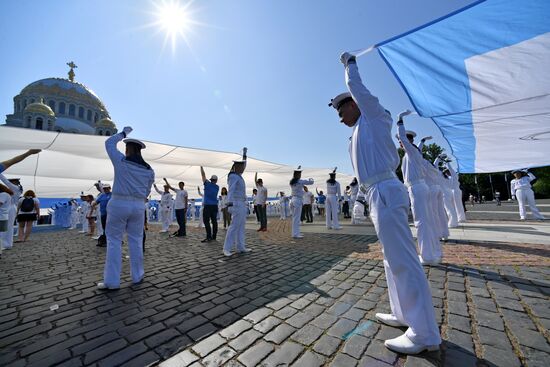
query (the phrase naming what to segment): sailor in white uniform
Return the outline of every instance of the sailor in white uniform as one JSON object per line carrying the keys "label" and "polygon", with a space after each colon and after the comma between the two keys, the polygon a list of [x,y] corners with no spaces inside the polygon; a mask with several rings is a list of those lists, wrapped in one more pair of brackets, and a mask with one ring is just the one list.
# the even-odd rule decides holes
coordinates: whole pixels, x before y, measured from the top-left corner
{"label": "sailor in white uniform", "polygon": [[295,171],[294,169],[293,177],[290,181],[290,185],[292,196],[291,200],[292,222],[292,238],[304,238],[300,231],[300,221],[303,203],[304,189],[304,185],[311,185],[314,183],[314,179],[302,180],[301,175],[302,172],[300,165]]}
{"label": "sailor in white uniform", "polygon": [[441,178],[440,180],[443,193],[443,198],[445,210],[447,214],[448,220],[447,224],[449,228],[454,228],[458,227],[458,220],[453,191],[453,183],[450,177],[450,173],[445,164],[445,160],[439,155],[434,162],[434,166],[440,170],[441,174]]}
{"label": "sailor in white uniform", "polygon": [[517,198],[518,201],[520,218],[522,220],[526,220],[526,211],[525,207],[528,205],[534,218],[540,220],[546,219],[540,213],[536,205],[531,183],[531,182],[537,178],[531,173],[526,170],[516,170],[511,172],[515,178],[511,182],[511,189],[512,199]]}
{"label": "sailor in white uniform", "polygon": [[353,129],[349,150],[352,164],[360,185],[360,190],[365,193],[369,206],[371,218],[383,249],[385,270],[392,314],[375,314],[378,320],[392,326],[404,326],[409,328],[404,334],[396,338],[385,341],[385,346],[394,351],[405,354],[416,354],[426,350],[438,350],[441,339],[435,317],[429,285],[417,255],[416,248],[408,223],[409,201],[406,188],[397,178],[395,171],[399,163],[399,158],[391,137],[392,120],[390,115],[362,83],[354,56],[345,52],[340,58],[346,69],[346,82],[350,93],[343,93],[334,98],[330,105],[336,109],[342,123]]}
{"label": "sailor in white uniform", "polygon": [[242,174],[246,168],[247,152],[246,146],[243,150],[242,160],[235,160],[228,176],[228,191],[227,206],[232,218],[226,233],[226,237],[224,243],[223,252],[225,256],[231,256],[235,247],[238,253],[244,253],[252,251],[246,247],[245,230],[246,219],[248,210],[248,203],[246,193],[246,185],[244,180]]}
{"label": "sailor in white uniform", "polygon": [[164,233],[168,232],[170,224],[172,221],[172,196],[169,191],[169,185],[164,185],[164,191],[159,190],[155,183],[154,187],[158,194],[161,195],[160,206],[160,220],[162,225],[162,229],[159,233]]}
{"label": "sailor in white uniform", "polygon": [[[451,184],[458,222],[462,223],[466,222],[466,217],[462,200],[462,191],[460,188],[460,183],[458,174],[452,167],[448,162],[446,166],[449,172],[452,184]],[[444,154],[441,154],[442,159],[446,159],[448,157]]]}
{"label": "sailor in white uniform", "polygon": [[122,256],[121,247],[124,234],[127,231],[131,275],[133,283],[140,283],[144,278],[143,259],[143,239],[145,207],[146,200],[150,193],[154,178],[154,170],[142,159],[141,150],[145,148],[145,144],[135,139],[125,139],[126,147],[125,155],[117,149],[117,143],[124,139],[132,131],[132,127],[125,127],[121,133],[117,133],[106,140],[105,145],[108,155],[114,167],[114,181],[111,199],[107,205],[108,216],[106,226],[107,250],[103,281],[96,286],[100,289],[118,289],[120,285],[120,277],[122,262]]}
{"label": "sailor in white uniform", "polygon": [[7,179],[4,175],[0,173],[0,179],[4,185],[6,185],[11,192],[10,199],[10,205],[8,209],[7,227],[5,232],[0,233],[0,235],[3,239],[3,243],[2,245],[4,249],[11,249],[13,246],[14,228],[14,224],[17,212],[17,207],[20,196],[22,195],[23,189],[20,183],[20,179],[18,178]]}
{"label": "sailor in white uniform", "polygon": [[417,229],[417,239],[420,252],[419,259],[423,265],[430,265],[439,263],[441,259],[437,257],[437,249],[440,245],[438,235],[433,231],[434,225],[432,221],[433,217],[429,198],[430,192],[425,180],[425,176],[424,159],[421,152],[413,143],[416,132],[405,130],[403,117],[412,112],[408,110],[399,114],[397,123],[398,129],[398,136],[401,146],[405,152],[402,161],[401,168],[405,185],[408,190],[410,202],[414,220],[414,224]]}
{"label": "sailor in white uniform", "polygon": [[340,183],[336,179],[336,167],[334,171],[329,174],[330,178],[327,181],[327,189],[326,208],[325,212],[326,218],[326,225],[327,229],[333,229],[337,230],[342,229],[339,223],[338,213],[339,211],[339,203],[341,196],[341,190]]}

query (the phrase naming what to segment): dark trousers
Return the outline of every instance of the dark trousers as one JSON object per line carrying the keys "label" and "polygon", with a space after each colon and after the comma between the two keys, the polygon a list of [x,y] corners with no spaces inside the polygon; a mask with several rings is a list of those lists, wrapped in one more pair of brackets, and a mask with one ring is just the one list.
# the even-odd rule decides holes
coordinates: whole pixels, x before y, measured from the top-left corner
{"label": "dark trousers", "polygon": [[[207,239],[216,239],[218,228],[217,220],[218,206],[216,205],[204,205],[203,212],[203,222],[205,226],[206,231]],[[212,227],[211,225],[212,222]]]}
{"label": "dark trousers", "polygon": [[100,218],[103,230],[103,232],[100,236],[98,240],[98,245],[106,245],[107,241],[106,234],[106,229],[107,215],[101,215]]}
{"label": "dark trousers", "polygon": [[256,211],[259,213],[260,228],[267,228],[267,206],[265,205],[257,205]]}
{"label": "dark trousers", "polygon": [[259,209],[259,205],[254,205],[254,212],[256,216],[257,220],[257,222],[260,222],[260,216]]}
{"label": "dark trousers", "polygon": [[350,218],[349,207],[349,201],[345,201],[344,200],[342,209],[344,216],[344,218]]}
{"label": "dark trousers", "polygon": [[231,224],[231,215],[228,210],[228,208],[227,207],[222,209],[223,218],[224,224],[224,228],[225,228]]}
{"label": "dark trousers", "polygon": [[313,222],[312,204],[304,204],[302,210],[303,208],[303,218],[309,223]]}
{"label": "dark trousers", "polygon": [[175,213],[177,222],[179,227],[177,232],[177,236],[185,236],[186,234],[186,214],[187,210],[185,209],[175,209]]}

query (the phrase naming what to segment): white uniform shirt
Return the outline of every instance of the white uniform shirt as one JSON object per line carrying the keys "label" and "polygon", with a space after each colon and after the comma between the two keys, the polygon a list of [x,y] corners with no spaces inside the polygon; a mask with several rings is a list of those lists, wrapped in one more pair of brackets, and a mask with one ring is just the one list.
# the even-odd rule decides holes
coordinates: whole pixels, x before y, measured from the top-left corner
{"label": "white uniform shirt", "polygon": [[426,175],[424,165],[424,159],[420,150],[409,141],[407,137],[405,128],[403,124],[398,124],[398,129],[399,139],[401,140],[405,154],[402,161],[401,168],[403,175],[404,183],[411,184],[416,181],[424,179]]}
{"label": "white uniform shirt", "polygon": [[536,178],[532,173],[528,173],[528,176],[521,177],[520,179],[516,179],[514,178],[511,182],[511,194],[516,196],[515,191],[521,189],[528,190],[526,189],[531,189],[531,181],[532,181]]}
{"label": "white uniform shirt", "polygon": [[303,188],[304,185],[311,185],[314,183],[313,179],[306,180],[300,179],[295,184],[291,185],[290,184],[292,196],[295,196],[301,198],[304,196],[304,192],[305,192]]}
{"label": "white uniform shirt", "polygon": [[188,199],[188,194],[186,190],[175,189],[176,195],[174,206],[176,210],[181,209],[185,209],[187,208],[186,201],[187,197]]}
{"label": "white uniform shirt", "polygon": [[5,221],[9,220],[9,214],[10,208],[12,204],[11,197],[8,193],[4,192],[0,192],[0,220]]}
{"label": "white uniform shirt", "polygon": [[359,184],[352,186],[350,184],[351,195],[350,199],[352,200],[356,200],[358,195],[359,189]]}
{"label": "white uniform shirt", "polygon": [[0,174],[0,179],[4,184],[5,185],[13,191],[13,193],[11,196],[11,204],[15,206],[18,204],[19,199],[22,194],[22,188],[19,186],[12,183],[2,174]]}
{"label": "white uniform shirt", "polygon": [[246,189],[246,185],[244,180],[240,174],[234,173],[230,173],[227,180],[228,184],[228,194],[227,201],[232,203],[239,202],[247,202]]}
{"label": "white uniform shirt", "polygon": [[118,197],[123,198],[132,198],[144,201],[149,196],[154,179],[154,171],[136,163],[126,160],[124,154],[117,150],[117,143],[125,138],[123,133],[119,133],[112,136],[105,141],[106,150],[113,165],[115,174],[112,192],[112,198],[114,199]]}
{"label": "white uniform shirt", "polygon": [[223,209],[227,207],[228,199],[227,200],[227,195],[221,195],[219,200],[220,208]]}
{"label": "white uniform shirt", "polygon": [[314,200],[314,194],[310,191],[306,192],[304,192],[304,204],[309,205],[313,204]]}
{"label": "white uniform shirt", "polygon": [[168,192],[162,191],[155,187],[155,189],[157,192],[157,193],[161,195],[160,206],[160,207],[164,209],[168,209],[171,207],[172,199],[172,195]]}
{"label": "white uniform shirt", "polygon": [[267,188],[263,186],[256,185],[257,191],[258,192],[256,198],[256,205],[265,205],[267,200]]}
{"label": "white uniform shirt", "polygon": [[337,181],[333,184],[327,182],[327,195],[333,196],[337,196],[339,199],[341,196],[341,190],[339,182],[337,182]]}
{"label": "white uniform shirt", "polygon": [[373,96],[363,84],[360,77],[356,63],[350,63],[346,68],[346,83],[353,98],[360,110],[361,114],[353,129],[349,149],[352,165],[359,183],[363,183],[377,175],[394,173],[399,163],[399,157],[396,151],[391,135],[392,121],[391,117],[380,104],[377,97]]}

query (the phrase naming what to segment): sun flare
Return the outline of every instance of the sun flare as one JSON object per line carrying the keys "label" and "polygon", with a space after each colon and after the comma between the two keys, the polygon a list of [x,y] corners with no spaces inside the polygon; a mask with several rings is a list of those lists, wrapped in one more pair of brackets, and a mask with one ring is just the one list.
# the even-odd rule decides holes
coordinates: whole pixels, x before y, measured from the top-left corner
{"label": "sun flare", "polygon": [[176,46],[180,39],[189,44],[188,39],[189,34],[192,30],[193,25],[197,23],[192,18],[189,6],[192,2],[190,1],[184,4],[176,0],[172,0],[155,3],[156,12],[155,13],[156,20],[154,24],[163,32],[165,33],[165,44],[170,41],[172,49],[172,52],[175,52]]}

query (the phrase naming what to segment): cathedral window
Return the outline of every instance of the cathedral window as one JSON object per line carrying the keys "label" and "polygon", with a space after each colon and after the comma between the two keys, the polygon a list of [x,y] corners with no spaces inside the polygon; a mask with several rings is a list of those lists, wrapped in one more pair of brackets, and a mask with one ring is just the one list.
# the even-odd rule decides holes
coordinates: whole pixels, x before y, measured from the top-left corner
{"label": "cathedral window", "polygon": [[98,115],[96,112],[94,115],[94,122],[97,122],[98,120]]}
{"label": "cathedral window", "polygon": [[37,118],[36,121],[36,129],[38,130],[42,130],[43,128],[43,119],[41,118]]}
{"label": "cathedral window", "polygon": [[31,124],[31,117],[29,117],[31,116],[27,117],[26,122],[24,127],[26,128],[30,128]]}
{"label": "cathedral window", "polygon": [[55,113],[56,109],[55,110],[56,104],[54,100],[50,100],[48,103],[48,104],[54,113]]}
{"label": "cathedral window", "polygon": [[106,136],[110,136],[111,135],[110,131],[106,131],[105,134]]}
{"label": "cathedral window", "polygon": [[35,101],[34,97],[33,99],[32,97],[30,100],[30,103],[34,103]]}
{"label": "cathedral window", "polygon": [[69,107],[69,116],[75,116],[75,109],[76,109],[74,104],[70,104]]}
{"label": "cathedral window", "polygon": [[84,109],[83,107],[79,107],[78,112],[78,117],[82,119],[84,119]]}
{"label": "cathedral window", "polygon": [[65,102],[60,102],[59,105],[59,111],[58,111],[59,113],[64,115],[65,114],[66,106]]}
{"label": "cathedral window", "polygon": [[92,120],[92,112],[91,110],[87,110],[87,120],[90,121]]}

